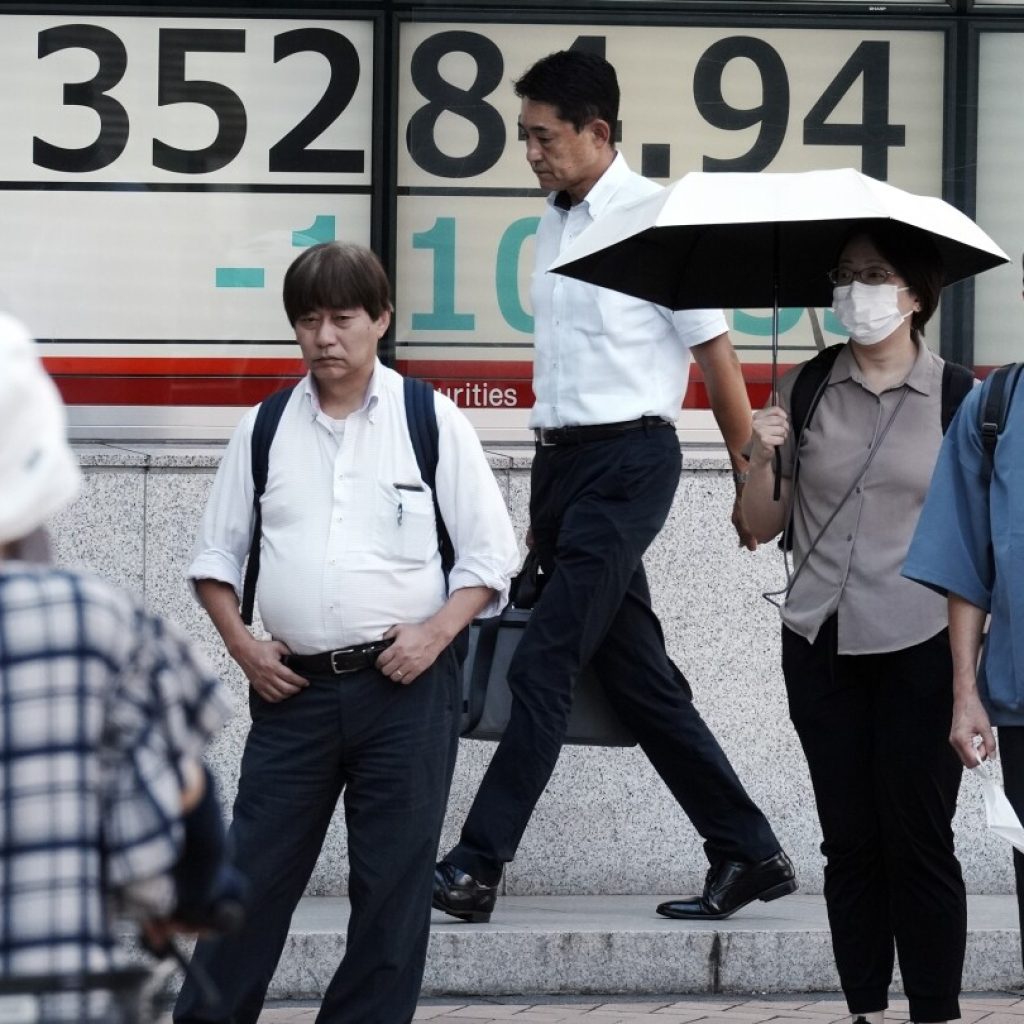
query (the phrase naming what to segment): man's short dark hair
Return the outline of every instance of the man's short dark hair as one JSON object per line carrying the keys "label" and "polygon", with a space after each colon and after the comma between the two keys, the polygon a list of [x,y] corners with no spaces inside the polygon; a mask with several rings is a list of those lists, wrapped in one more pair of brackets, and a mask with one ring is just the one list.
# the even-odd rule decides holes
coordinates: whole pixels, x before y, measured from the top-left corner
{"label": "man's short dark hair", "polygon": [[583,51],[563,50],[551,54],[539,60],[514,83],[515,95],[535,102],[548,104],[556,108],[560,119],[572,123],[576,131],[580,131],[595,118],[604,120],[614,132],[618,116],[620,94],[614,67],[601,56]]}
{"label": "man's short dark hair", "polygon": [[363,309],[374,321],[392,308],[390,284],[387,275],[376,254],[366,247],[350,243],[329,242],[315,245],[305,250],[292,263],[284,276],[283,299],[289,322],[294,326],[299,317],[315,309]]}

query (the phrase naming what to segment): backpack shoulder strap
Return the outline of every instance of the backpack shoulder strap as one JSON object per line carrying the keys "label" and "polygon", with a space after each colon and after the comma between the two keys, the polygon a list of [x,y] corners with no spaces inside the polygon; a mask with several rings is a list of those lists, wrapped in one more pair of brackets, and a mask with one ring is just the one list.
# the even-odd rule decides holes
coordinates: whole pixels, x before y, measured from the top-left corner
{"label": "backpack shoulder strap", "polygon": [[415,378],[404,377],[404,392],[407,426],[421,476],[432,493],[437,532],[442,565],[446,580],[454,563],[454,549],[440,510],[436,494],[436,472],[439,455],[439,437],[434,400],[434,389],[429,383]]}
{"label": "backpack shoulder strap", "polygon": [[941,416],[942,433],[946,433],[960,405],[973,388],[975,383],[975,376],[968,368],[956,363],[944,361],[942,371]]}
{"label": "backpack shoulder strap", "polygon": [[984,392],[979,408],[979,427],[984,454],[982,475],[986,485],[991,479],[994,463],[994,455],[999,436],[1005,428],[1008,412],[1024,363],[1011,363],[999,367],[990,374],[983,384]]}
{"label": "backpack shoulder strap", "polygon": [[795,449],[799,444],[800,437],[804,429],[808,426],[819,401],[832,368],[840,352],[844,346],[842,342],[825,348],[805,364],[798,373],[791,393],[790,416]]}
{"label": "backpack shoulder strap", "polygon": [[[790,420],[793,437],[795,459],[793,483],[795,491],[799,469],[799,445],[803,430],[808,426],[823,393],[832,368],[844,344],[838,343],[821,350],[801,367],[797,374],[790,397]],[[778,546],[784,551],[791,551],[793,543],[792,530],[792,506],[790,515],[779,539]]]}
{"label": "backpack shoulder strap", "polygon": [[243,621],[247,626],[252,624],[256,584],[259,572],[262,526],[261,499],[266,487],[268,477],[270,448],[286,404],[294,390],[294,386],[289,386],[273,393],[263,400],[257,412],[251,443],[251,469],[254,488],[254,523],[243,586],[241,613]]}

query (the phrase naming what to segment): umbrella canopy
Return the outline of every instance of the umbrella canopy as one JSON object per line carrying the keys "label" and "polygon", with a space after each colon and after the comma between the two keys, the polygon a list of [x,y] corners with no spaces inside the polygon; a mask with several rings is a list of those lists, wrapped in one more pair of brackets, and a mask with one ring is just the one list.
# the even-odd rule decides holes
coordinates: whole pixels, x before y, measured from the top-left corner
{"label": "umbrella canopy", "polygon": [[585,230],[550,267],[552,271],[678,309],[712,307],[831,306],[833,285],[826,278],[854,221],[869,219],[900,221],[929,235],[944,259],[945,285],[1009,261],[1005,253],[968,217],[941,199],[912,194],[848,168],[794,173],[690,173],[668,188],[610,212]]}

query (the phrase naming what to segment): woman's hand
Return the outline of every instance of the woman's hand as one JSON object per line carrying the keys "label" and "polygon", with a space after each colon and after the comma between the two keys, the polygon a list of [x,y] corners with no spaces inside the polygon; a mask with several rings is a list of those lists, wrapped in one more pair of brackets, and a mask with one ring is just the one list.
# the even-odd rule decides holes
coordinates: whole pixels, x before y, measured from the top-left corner
{"label": "woman's hand", "polygon": [[765,466],[773,461],[776,448],[782,445],[788,436],[790,428],[788,414],[777,405],[754,411],[752,423],[752,444],[750,458],[752,468]]}
{"label": "woman's hand", "polygon": [[779,492],[776,498],[775,453],[788,437],[790,431],[788,414],[780,407],[772,406],[753,412],[750,447],[749,470],[742,494],[741,510],[750,531],[757,540],[763,543],[777,536],[786,525],[791,495],[791,481],[783,476],[779,481]]}

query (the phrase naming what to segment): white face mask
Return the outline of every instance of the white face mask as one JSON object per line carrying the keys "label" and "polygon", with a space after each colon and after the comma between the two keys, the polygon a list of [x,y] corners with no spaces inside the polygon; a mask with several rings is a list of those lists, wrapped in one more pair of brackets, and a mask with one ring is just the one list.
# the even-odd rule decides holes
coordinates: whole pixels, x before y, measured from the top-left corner
{"label": "white face mask", "polygon": [[899,308],[898,293],[909,289],[895,285],[866,285],[856,280],[848,285],[835,287],[832,308],[837,318],[855,341],[863,345],[874,345],[891,335],[913,311],[902,313]]}

